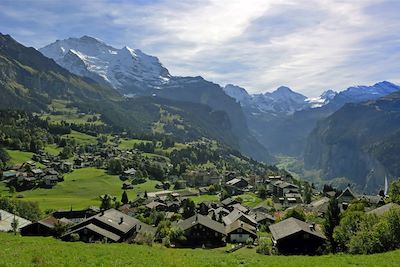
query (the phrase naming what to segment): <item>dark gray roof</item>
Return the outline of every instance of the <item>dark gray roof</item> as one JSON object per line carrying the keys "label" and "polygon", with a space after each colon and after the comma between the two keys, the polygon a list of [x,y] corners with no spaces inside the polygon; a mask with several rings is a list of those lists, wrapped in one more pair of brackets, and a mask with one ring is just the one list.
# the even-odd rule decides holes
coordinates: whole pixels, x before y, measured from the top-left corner
{"label": "dark gray roof", "polygon": [[116,242],[121,238],[120,236],[104,229],[97,226],[93,224],[89,224],[83,226],[68,233],[66,234],[69,235],[80,231],[83,229],[88,229],[103,236]]}
{"label": "dark gray roof", "polygon": [[[140,221],[117,210],[113,209],[109,209],[109,210],[104,211],[104,214],[100,213],[87,219],[86,221],[88,220],[97,220],[102,222],[120,231],[121,232],[126,233],[130,231],[133,227],[140,223]],[[122,224],[121,221],[121,217],[122,219]]]}
{"label": "dark gray roof", "polygon": [[400,207],[398,204],[393,203],[389,203],[387,204],[386,204],[378,208],[372,210],[367,213],[371,214],[375,214],[379,216],[382,215],[390,210],[391,208],[396,207]]}
{"label": "dark gray roof", "polygon": [[242,181],[242,179],[240,178],[235,178],[225,183],[228,185],[234,185]]}
{"label": "dark gray roof", "polygon": [[240,204],[241,203],[237,203],[230,206],[233,207],[233,208],[245,213],[246,213],[250,210],[248,208]]}
{"label": "dark gray roof", "polygon": [[256,212],[251,212],[249,215],[255,220],[258,222],[262,221],[266,219],[273,222],[276,220],[273,216],[267,213],[259,211],[254,211]]}
{"label": "dark gray roof", "polygon": [[257,221],[255,220],[251,217],[236,209],[233,210],[233,211],[226,216],[222,218],[222,219],[226,226],[227,225],[231,224],[236,221],[243,217],[244,217],[248,220],[256,225],[257,225]]}
{"label": "dark gray roof", "polygon": [[298,186],[294,184],[289,183],[284,181],[278,181],[273,184],[278,187],[283,189],[284,188],[298,188]]}
{"label": "dark gray roof", "polygon": [[145,206],[150,209],[157,208],[159,206],[167,206],[166,204],[159,202],[155,201],[153,201],[149,203]]}
{"label": "dark gray roof", "polygon": [[382,202],[384,201],[382,196],[376,195],[360,195],[359,198],[360,200],[364,200],[371,204],[375,204],[376,205],[380,203],[384,203]]}
{"label": "dark gray roof", "polygon": [[323,198],[314,201],[309,204],[309,208],[313,211],[318,213],[325,212],[327,211],[329,204],[330,198],[326,197],[321,197]]}
{"label": "dark gray roof", "polygon": [[178,222],[177,225],[179,227],[184,231],[198,224],[202,225],[208,228],[220,233],[225,234],[225,229],[224,225],[220,223],[213,220],[207,216],[204,216],[200,214],[195,214],[195,215],[185,220]]}
{"label": "dark gray roof", "polygon": [[344,196],[349,196],[355,198],[356,198],[356,196],[353,192],[348,186],[341,194],[337,197],[338,199]]}
{"label": "dark gray roof", "polygon": [[307,233],[318,237],[323,239],[327,239],[326,238],[323,233],[318,230],[319,229],[314,228],[314,230],[311,229],[310,224],[292,217],[291,217],[280,222],[269,226],[269,228],[273,237],[276,241],[284,238],[299,232],[303,231]]}
{"label": "dark gray roof", "polygon": [[230,205],[235,202],[238,202],[233,198],[227,198],[222,201],[221,202],[222,204],[226,206]]}
{"label": "dark gray roof", "polygon": [[256,233],[256,227],[250,225],[246,223],[239,220],[238,220],[233,223],[229,225],[226,226],[226,233],[228,234],[238,229],[242,229],[254,235],[258,235]]}

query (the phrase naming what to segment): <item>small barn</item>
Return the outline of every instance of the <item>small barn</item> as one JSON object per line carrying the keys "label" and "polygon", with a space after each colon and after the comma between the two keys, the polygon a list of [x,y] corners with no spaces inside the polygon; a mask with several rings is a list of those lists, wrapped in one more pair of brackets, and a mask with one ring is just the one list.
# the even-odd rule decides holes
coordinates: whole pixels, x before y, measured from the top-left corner
{"label": "small barn", "polygon": [[225,245],[225,237],[226,237],[224,225],[218,222],[213,220],[207,216],[204,216],[199,214],[195,214],[195,215],[185,220],[178,222],[176,226],[182,229],[185,234],[186,240],[181,241],[180,245],[184,246],[195,247],[201,246],[212,247],[217,247]]}
{"label": "small barn", "polygon": [[16,215],[3,210],[0,210],[0,231],[4,232],[8,232],[13,231],[12,222],[13,224],[14,219],[17,220],[18,224],[17,225],[17,231],[20,231],[21,228],[31,223],[32,222],[28,220],[23,218]]}
{"label": "small barn", "polygon": [[315,224],[310,224],[292,217],[275,224],[271,225],[270,224],[269,228],[271,232],[273,244],[274,246],[280,254],[303,254],[312,255],[316,254],[318,249],[326,240],[326,238],[322,232],[317,228]]}
{"label": "small barn", "polygon": [[257,240],[256,227],[253,226],[239,220],[238,220],[233,223],[227,226],[226,227],[227,241],[231,243],[245,243],[247,239],[252,238],[253,240]]}
{"label": "small barn", "polygon": [[65,218],[59,219],[58,219],[52,216],[49,216],[44,219],[40,220],[24,226],[20,230],[22,236],[52,236],[55,234],[54,229],[58,223],[59,224],[64,225],[74,223]]}
{"label": "small barn", "polygon": [[142,224],[139,220],[114,209],[109,209],[91,217],[73,226],[62,238],[62,239],[67,241],[72,239],[72,235],[75,234],[79,236],[79,240],[85,242],[94,242],[98,241],[111,242],[123,242],[132,240],[140,229]]}

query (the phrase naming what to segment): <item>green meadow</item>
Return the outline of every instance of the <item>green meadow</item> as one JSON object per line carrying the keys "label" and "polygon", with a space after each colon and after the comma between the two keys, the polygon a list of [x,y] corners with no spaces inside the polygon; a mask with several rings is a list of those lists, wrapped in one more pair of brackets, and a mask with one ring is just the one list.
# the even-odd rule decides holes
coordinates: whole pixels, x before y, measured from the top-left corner
{"label": "green meadow", "polygon": [[10,157],[9,165],[19,164],[23,163],[27,161],[32,160],[33,153],[31,152],[26,152],[18,150],[10,150],[8,149],[6,150]]}
{"label": "green meadow", "polygon": [[[38,202],[40,207],[42,210],[51,209],[79,209],[94,205],[99,206],[100,202],[99,195],[108,194],[115,196],[120,200],[123,190],[121,189],[122,183],[118,176],[107,174],[105,170],[93,168],[81,168],[83,169],[78,169],[64,176],[65,181],[57,184],[56,186],[51,189],[43,189],[43,188],[20,192],[17,194],[23,196],[22,200],[26,200]],[[157,181],[149,180],[141,185],[135,185],[133,189],[127,191],[129,199],[135,199],[139,193],[143,193],[145,191],[156,191],[155,186]],[[8,189],[2,184],[0,188],[2,195],[8,195]]]}
{"label": "green meadow", "polygon": [[230,267],[239,266],[281,266],[290,267],[295,266],[306,267],[311,266],[315,267],[324,266],[332,267],[345,266],[398,266],[400,255],[400,250],[381,254],[369,255],[348,255],[344,254],[320,256],[269,256],[257,254],[254,249],[244,248],[230,254],[225,253],[225,248],[215,249],[177,249],[161,247],[157,244],[152,246],[127,244],[100,244],[68,243],[47,237],[22,237],[4,233],[0,233],[0,241],[2,248],[0,252],[0,266],[142,266],[161,267],[177,266],[181,267],[212,266]]}
{"label": "green meadow", "polygon": [[63,135],[63,137],[74,139],[77,143],[82,144],[96,144],[97,142],[97,141],[96,137],[83,133],[75,131],[71,131],[71,133],[69,134]]}

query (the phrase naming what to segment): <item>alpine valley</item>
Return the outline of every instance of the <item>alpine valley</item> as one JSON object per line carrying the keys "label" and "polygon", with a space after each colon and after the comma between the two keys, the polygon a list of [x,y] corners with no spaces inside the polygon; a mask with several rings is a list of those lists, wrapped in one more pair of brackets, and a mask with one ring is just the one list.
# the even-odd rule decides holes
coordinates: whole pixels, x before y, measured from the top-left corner
{"label": "alpine valley", "polygon": [[224,87],[224,91],[238,101],[242,107],[252,133],[260,143],[267,147],[272,154],[285,162],[289,158],[292,162],[284,167],[316,183],[334,182],[337,186],[344,186],[350,183],[360,191],[369,192],[376,192],[383,187],[385,175],[391,179],[396,179],[398,175],[397,152],[399,141],[396,137],[399,129],[397,110],[400,106],[398,102],[399,86],[384,80],[371,86],[356,86],[350,87],[338,93],[331,90],[326,91],[317,98],[309,98],[283,86],[270,93],[249,95],[244,88],[229,84]]}
{"label": "alpine valley", "polygon": [[3,108],[13,108],[40,113],[48,112],[54,100],[64,101],[80,112],[100,114],[101,118],[107,125],[136,136],[144,136],[148,134],[170,136],[179,142],[190,142],[205,137],[216,141],[251,158],[269,163],[281,163],[283,159],[294,159],[297,167],[290,170],[301,175],[312,173],[317,175],[304,175],[313,182],[320,184],[341,180],[342,184],[351,183],[360,190],[376,193],[383,185],[384,176],[394,180],[400,170],[398,165],[399,131],[400,87],[388,81],[379,82],[370,86],[352,86],[340,92],[327,90],[318,98],[309,98],[283,85],[272,92],[250,94],[242,87],[230,84],[223,87],[200,77],[185,77],[173,76],[157,57],[145,54],[140,50],[127,47],[115,48],[95,38],[88,36],[58,40],[38,50],[25,47],[8,35],[0,35],[0,91],[2,96],[0,103]]}

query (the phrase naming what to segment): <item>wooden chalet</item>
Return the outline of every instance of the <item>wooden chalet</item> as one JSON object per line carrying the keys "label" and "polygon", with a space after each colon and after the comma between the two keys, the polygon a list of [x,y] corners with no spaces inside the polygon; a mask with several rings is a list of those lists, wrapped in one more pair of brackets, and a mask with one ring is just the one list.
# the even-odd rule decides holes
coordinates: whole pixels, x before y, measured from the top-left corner
{"label": "wooden chalet", "polygon": [[109,209],[91,217],[71,227],[67,233],[61,237],[66,241],[73,240],[72,235],[76,233],[79,237],[79,240],[85,242],[95,242],[99,241],[104,242],[128,242],[133,241],[137,234],[144,229],[152,229],[152,227],[145,224],[134,218],[114,209]]}
{"label": "wooden chalet", "polygon": [[55,228],[57,224],[64,225],[73,224],[73,222],[65,218],[58,219],[52,216],[49,216],[43,219],[32,223],[25,226],[20,229],[20,232],[22,236],[52,236],[55,234],[54,229]]}
{"label": "wooden chalet", "polygon": [[225,226],[218,222],[211,219],[210,217],[199,214],[195,214],[195,215],[185,220],[179,222],[175,225],[182,229],[185,234],[186,240],[180,242],[179,245],[183,246],[196,247],[202,246],[211,247],[217,247],[225,245],[225,239],[226,235],[225,230]]}
{"label": "wooden chalet", "polygon": [[245,243],[248,238],[252,238],[254,240],[258,239],[257,238],[256,227],[246,223],[239,220],[237,220],[231,224],[226,226],[227,241],[231,243]]}
{"label": "wooden chalet", "polygon": [[275,224],[271,225],[270,224],[269,228],[271,232],[273,244],[280,254],[303,254],[312,255],[316,254],[319,247],[325,243],[326,239],[325,235],[318,229],[315,224],[310,224],[292,217]]}

